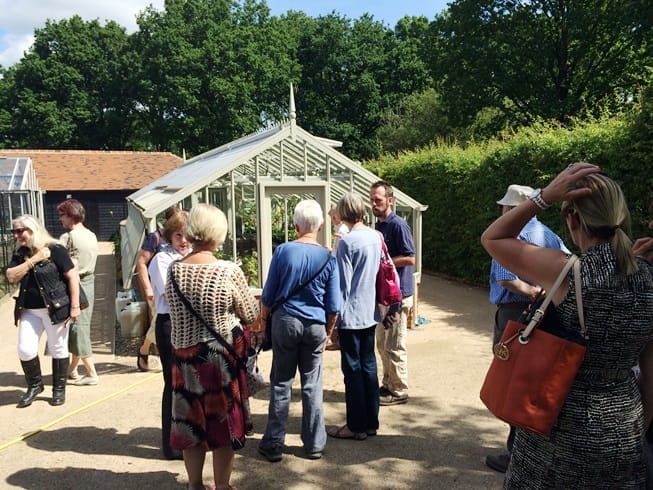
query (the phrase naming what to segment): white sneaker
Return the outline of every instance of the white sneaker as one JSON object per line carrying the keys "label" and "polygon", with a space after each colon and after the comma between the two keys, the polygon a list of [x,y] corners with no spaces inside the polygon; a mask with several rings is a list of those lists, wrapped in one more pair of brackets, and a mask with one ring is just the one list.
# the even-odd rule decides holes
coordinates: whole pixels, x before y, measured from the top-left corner
{"label": "white sneaker", "polygon": [[80,386],[93,385],[97,385],[99,381],[99,377],[97,375],[95,376],[88,376],[86,375],[73,382],[74,385]]}
{"label": "white sneaker", "polygon": [[77,380],[81,377],[77,370],[78,369],[75,369],[68,374],[68,379],[71,380]]}

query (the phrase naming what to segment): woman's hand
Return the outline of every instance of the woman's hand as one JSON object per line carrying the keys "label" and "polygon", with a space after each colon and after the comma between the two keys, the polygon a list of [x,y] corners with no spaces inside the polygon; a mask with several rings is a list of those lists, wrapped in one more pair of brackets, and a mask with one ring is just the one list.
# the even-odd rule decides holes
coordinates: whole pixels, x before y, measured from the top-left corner
{"label": "woman's hand", "polygon": [[591,189],[586,187],[578,188],[576,185],[579,179],[593,173],[598,173],[602,169],[598,166],[593,164],[582,162],[570,164],[567,168],[558,174],[542,191],[541,197],[546,203],[551,204],[555,202],[571,200],[587,195],[591,194]]}
{"label": "woman's hand", "polygon": [[653,237],[648,237],[642,238],[636,240],[633,247],[633,254],[636,256],[642,257],[650,263],[653,264]]}

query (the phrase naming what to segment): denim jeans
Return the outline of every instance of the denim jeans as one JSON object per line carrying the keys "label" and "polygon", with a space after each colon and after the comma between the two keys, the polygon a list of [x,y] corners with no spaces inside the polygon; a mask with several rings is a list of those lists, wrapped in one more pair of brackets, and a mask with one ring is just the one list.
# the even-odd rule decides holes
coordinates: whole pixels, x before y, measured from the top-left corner
{"label": "denim jeans", "polygon": [[344,376],[345,388],[347,426],[351,431],[360,433],[379,429],[378,417],[379,409],[379,389],[375,351],[375,325],[365,329],[340,329],[339,334],[341,354],[341,365]]}
{"label": "denim jeans", "polygon": [[299,367],[302,397],[302,413],[301,438],[306,452],[322,451],[326,444],[326,434],[323,410],[322,351],[326,337],[325,324],[296,318],[287,314],[282,309],[273,314],[271,320],[273,357],[270,378],[270,398],[267,427],[259,446],[266,448],[284,445],[291,395],[291,389],[296,371]]}

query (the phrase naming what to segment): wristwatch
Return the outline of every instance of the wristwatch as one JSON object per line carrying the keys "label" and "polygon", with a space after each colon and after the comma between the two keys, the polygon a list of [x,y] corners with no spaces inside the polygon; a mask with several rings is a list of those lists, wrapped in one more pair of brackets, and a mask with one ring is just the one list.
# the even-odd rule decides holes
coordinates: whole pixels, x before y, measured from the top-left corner
{"label": "wristwatch", "polygon": [[542,198],[542,191],[539,187],[538,189],[536,189],[530,194],[529,199],[537,205],[539,209],[544,210],[550,207],[552,205],[548,203]]}

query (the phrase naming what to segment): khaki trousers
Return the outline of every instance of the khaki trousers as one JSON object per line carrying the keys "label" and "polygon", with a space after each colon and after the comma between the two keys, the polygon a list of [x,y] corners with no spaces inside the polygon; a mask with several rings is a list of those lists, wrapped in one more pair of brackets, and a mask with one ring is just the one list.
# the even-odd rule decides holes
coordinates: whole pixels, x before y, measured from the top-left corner
{"label": "khaki trousers", "polygon": [[381,359],[383,371],[382,386],[391,392],[394,396],[403,396],[408,394],[408,372],[407,349],[407,322],[409,309],[412,304],[412,296],[403,298],[401,311],[396,320],[387,330],[382,323],[376,325],[376,344],[377,350]]}

